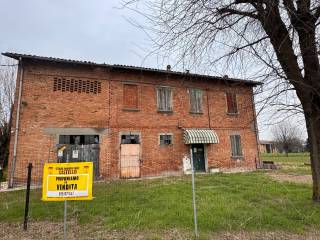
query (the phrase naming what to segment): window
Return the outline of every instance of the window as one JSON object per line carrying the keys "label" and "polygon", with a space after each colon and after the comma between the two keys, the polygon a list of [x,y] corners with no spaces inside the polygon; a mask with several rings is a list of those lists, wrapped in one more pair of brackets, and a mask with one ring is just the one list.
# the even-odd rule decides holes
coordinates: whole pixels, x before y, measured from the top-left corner
{"label": "window", "polygon": [[238,113],[237,104],[236,94],[234,93],[226,93],[227,103],[227,110],[229,114],[236,114]]}
{"label": "window", "polygon": [[140,136],[136,134],[125,134],[121,135],[121,144],[140,144]]}
{"label": "window", "polygon": [[232,152],[232,157],[242,157],[243,155],[242,156],[241,140],[241,136],[239,135],[231,135],[230,137]]}
{"label": "window", "polygon": [[171,145],[172,143],[172,134],[160,134],[160,145]]}
{"label": "window", "polygon": [[172,111],[172,89],[168,87],[158,87],[157,90],[157,107],[158,111]]}
{"label": "window", "polygon": [[200,89],[191,89],[189,90],[190,106],[190,112],[193,113],[202,113],[202,105],[203,91]]}
{"label": "window", "polygon": [[123,108],[126,109],[138,109],[138,86],[133,84],[124,84],[123,87]]}
{"label": "window", "polygon": [[99,135],[59,135],[59,144],[83,145],[92,144],[98,144],[99,142]]}

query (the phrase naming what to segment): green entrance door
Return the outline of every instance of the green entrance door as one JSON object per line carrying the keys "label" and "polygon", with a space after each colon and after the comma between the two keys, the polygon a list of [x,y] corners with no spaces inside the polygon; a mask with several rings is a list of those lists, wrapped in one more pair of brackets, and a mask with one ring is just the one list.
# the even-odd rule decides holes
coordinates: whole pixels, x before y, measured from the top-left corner
{"label": "green entrance door", "polygon": [[192,150],[193,162],[195,170],[198,171],[204,172],[205,170],[205,162],[204,149],[204,145],[202,144],[194,144],[190,147],[192,147]]}

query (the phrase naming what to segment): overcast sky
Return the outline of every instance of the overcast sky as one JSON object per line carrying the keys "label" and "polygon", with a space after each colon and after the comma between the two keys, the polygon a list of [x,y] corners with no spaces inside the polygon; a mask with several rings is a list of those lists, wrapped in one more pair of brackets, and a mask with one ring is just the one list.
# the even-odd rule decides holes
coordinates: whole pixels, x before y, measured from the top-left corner
{"label": "overcast sky", "polygon": [[[24,1],[18,0],[0,0],[1,5],[0,10],[1,18],[0,25],[1,29],[0,48],[1,51],[11,51],[15,52],[75,59],[90,60],[100,62],[125,64],[140,65],[145,54],[141,47],[146,45],[147,41],[145,34],[129,23],[127,19],[139,17],[130,10],[120,9],[121,5],[118,0],[31,0]],[[154,66],[157,62],[150,60],[143,65]]]}
{"label": "overcast sky", "polygon": [[[101,63],[134,65],[139,66],[141,65],[150,67],[163,68],[168,64],[174,64],[174,62],[158,62],[156,57],[152,56],[145,59],[146,55],[151,51],[151,44],[144,32],[132,25],[128,20],[143,21],[143,18],[128,9],[121,9],[121,5],[119,0],[6,0],[0,0],[0,12],[1,16],[0,27],[1,31],[0,44],[0,51],[4,52],[8,51],[13,52],[82,60],[93,61]],[[262,139],[271,139],[270,128],[261,123],[267,122],[265,117],[259,117],[259,123],[260,135]]]}

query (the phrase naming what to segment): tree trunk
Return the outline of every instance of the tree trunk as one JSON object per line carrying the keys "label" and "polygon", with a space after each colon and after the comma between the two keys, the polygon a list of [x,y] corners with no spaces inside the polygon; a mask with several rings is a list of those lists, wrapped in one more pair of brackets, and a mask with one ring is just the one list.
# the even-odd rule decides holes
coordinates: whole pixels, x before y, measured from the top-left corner
{"label": "tree trunk", "polygon": [[288,151],[289,150],[285,149],[285,156],[288,157]]}
{"label": "tree trunk", "polygon": [[320,112],[319,107],[320,105],[316,106],[313,104],[320,104],[320,96],[314,96],[315,101],[312,101],[312,103],[307,104],[308,106],[305,110],[305,114],[308,136],[310,140],[310,156],[312,173],[313,185],[313,201],[319,203],[320,203]]}

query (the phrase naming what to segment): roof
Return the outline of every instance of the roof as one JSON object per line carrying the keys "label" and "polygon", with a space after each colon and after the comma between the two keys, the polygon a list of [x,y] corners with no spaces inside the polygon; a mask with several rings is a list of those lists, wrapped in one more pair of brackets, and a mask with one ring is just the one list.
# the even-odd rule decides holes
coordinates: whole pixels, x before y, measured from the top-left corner
{"label": "roof", "polygon": [[89,61],[84,61],[68,59],[41,56],[25,54],[7,52],[1,54],[3,55],[17,60],[24,59],[43,61],[61,63],[81,65],[91,66],[104,67],[108,67],[117,70],[126,70],[155,73],[166,74],[171,73],[169,74],[180,76],[187,76],[197,78],[217,80],[243,84],[250,85],[254,86],[263,84],[261,82],[241,79],[225,77],[213,76],[187,72],[171,71],[160,69],[143,67],[124,65],[115,64],[97,63]]}

